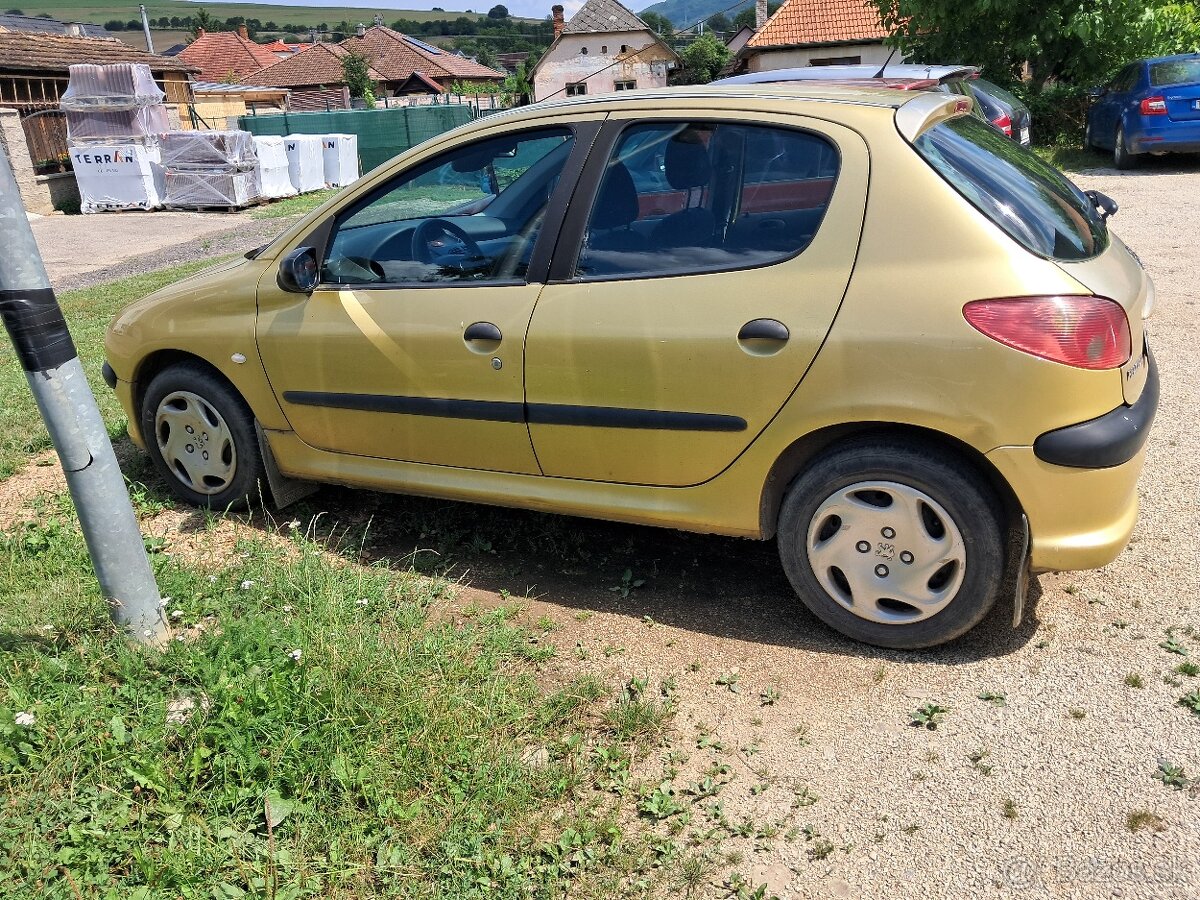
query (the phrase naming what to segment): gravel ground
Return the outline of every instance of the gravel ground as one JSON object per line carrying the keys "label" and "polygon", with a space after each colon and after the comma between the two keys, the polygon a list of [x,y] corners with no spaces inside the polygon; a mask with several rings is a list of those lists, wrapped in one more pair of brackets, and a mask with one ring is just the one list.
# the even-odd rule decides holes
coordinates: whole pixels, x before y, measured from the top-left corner
{"label": "gravel ground", "polygon": [[[1009,628],[1007,607],[950,648],[905,655],[852,644],[818,624],[799,607],[778,570],[772,545],[577,522],[568,527],[608,546],[613,565],[569,568],[511,553],[478,560],[461,603],[492,602],[529,592],[528,619],[552,619],[561,677],[583,670],[601,673],[614,685],[634,676],[667,681],[680,705],[668,746],[642,764],[646,776],[677,766],[676,786],[697,782],[711,764],[728,766],[718,797],[726,821],[741,824],[745,837],[724,840],[725,858],[693,896],[731,896],[720,884],[735,869],[780,896],[885,898],[1042,897],[1192,898],[1200,895],[1200,790],[1173,789],[1154,777],[1164,759],[1200,777],[1200,718],[1177,703],[1200,679],[1172,672],[1184,660],[1200,661],[1200,434],[1193,422],[1200,398],[1195,320],[1200,307],[1200,165],[1154,162],[1142,172],[1087,171],[1076,181],[1111,195],[1122,205],[1113,227],[1139,254],[1156,281],[1159,304],[1149,330],[1162,375],[1162,400],[1141,485],[1142,513],[1132,544],[1116,562],[1103,570],[1037,578],[1022,628]],[[398,558],[404,520],[434,503],[326,488],[313,499],[335,519],[374,514],[375,553]],[[197,256],[194,239],[91,273],[55,276],[62,288]],[[207,256],[252,245],[284,226],[277,221],[239,223],[202,252]],[[688,853],[712,848],[704,800],[679,840]],[[479,510],[479,520],[512,531],[554,518]],[[928,701],[948,708],[937,730],[909,726],[909,712]],[[626,560],[647,586],[622,592],[617,582]],[[1172,638],[1185,657],[1159,646]]]}

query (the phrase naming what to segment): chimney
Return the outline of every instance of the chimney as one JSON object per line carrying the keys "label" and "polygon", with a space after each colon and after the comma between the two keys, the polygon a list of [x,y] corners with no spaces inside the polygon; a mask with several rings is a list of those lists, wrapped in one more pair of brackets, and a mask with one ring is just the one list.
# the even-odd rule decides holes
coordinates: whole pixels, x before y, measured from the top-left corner
{"label": "chimney", "polygon": [[238,25],[237,33],[244,39],[249,39],[248,34],[247,28],[245,24]]}
{"label": "chimney", "polygon": [[378,27],[384,25],[384,18],[380,13],[376,13],[373,19],[374,25]]}
{"label": "chimney", "polygon": [[196,37],[199,38],[205,36],[206,32],[203,27],[196,27]]}
{"label": "chimney", "polygon": [[554,38],[557,39],[562,33],[564,26],[564,6],[556,4],[552,8],[552,15],[554,30]]}
{"label": "chimney", "polygon": [[755,14],[755,26],[756,30],[761,30],[765,24],[768,18],[768,5],[767,0],[756,0]]}
{"label": "chimney", "polygon": [[365,36],[366,26],[362,23],[358,23],[356,27],[356,34],[359,38]]}

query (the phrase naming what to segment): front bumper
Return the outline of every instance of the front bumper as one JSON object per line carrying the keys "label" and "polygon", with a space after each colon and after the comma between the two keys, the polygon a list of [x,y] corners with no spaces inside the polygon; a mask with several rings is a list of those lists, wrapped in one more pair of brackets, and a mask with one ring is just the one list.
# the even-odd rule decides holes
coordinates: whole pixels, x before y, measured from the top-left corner
{"label": "front bumper", "polygon": [[1136,523],[1138,507],[1137,483],[1143,467],[1149,430],[1159,400],[1159,376],[1153,356],[1147,348],[1148,379],[1138,401],[1090,421],[1043,434],[1032,447],[1001,447],[986,456],[1011,486],[1029,521],[1031,536],[1030,562],[1034,571],[1098,569],[1114,560],[1126,546]]}

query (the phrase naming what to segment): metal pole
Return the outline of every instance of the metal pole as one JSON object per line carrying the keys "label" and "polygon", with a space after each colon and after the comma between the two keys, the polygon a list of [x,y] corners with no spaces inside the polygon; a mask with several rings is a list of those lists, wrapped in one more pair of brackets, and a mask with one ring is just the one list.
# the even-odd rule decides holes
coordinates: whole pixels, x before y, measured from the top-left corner
{"label": "metal pole", "polygon": [[148,19],[145,6],[140,4],[140,14],[145,37],[146,44],[148,52],[152,54],[155,53]]}
{"label": "metal pole", "polygon": [[159,594],[115,453],[49,280],[19,195],[7,155],[0,154],[0,313],[61,462],[103,596],[109,601],[114,622],[139,643],[161,646],[170,638]]}

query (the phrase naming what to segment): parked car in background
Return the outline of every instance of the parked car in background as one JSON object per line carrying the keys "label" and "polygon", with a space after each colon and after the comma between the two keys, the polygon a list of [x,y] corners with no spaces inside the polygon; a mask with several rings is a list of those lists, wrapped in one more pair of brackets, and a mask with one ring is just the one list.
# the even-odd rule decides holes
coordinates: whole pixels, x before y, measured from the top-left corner
{"label": "parked car in background", "polygon": [[[973,114],[991,124],[1006,135],[1025,145],[1029,144],[1029,111],[1015,96],[980,78],[976,66],[896,64],[879,67],[871,65],[842,65],[798,67],[743,74],[720,80],[717,84],[758,84],[808,81],[863,86],[872,86],[909,91],[940,91],[968,97],[975,100]],[[1018,119],[1022,124],[1013,125]]]}
{"label": "parked car in background", "polygon": [[974,78],[966,82],[985,117],[1001,132],[1024,146],[1031,146],[1031,114],[1027,106],[1014,94],[983,78]]}
{"label": "parked car in background", "polygon": [[1200,152],[1200,53],[1138,60],[1123,67],[1109,83],[1093,92],[1094,100],[1088,111],[1084,142],[1086,149],[1111,149],[1116,168],[1128,169],[1137,165],[1139,156],[1147,153]]}
{"label": "parked car in background", "polygon": [[1136,521],[1139,479],[1159,381],[1143,335],[1152,282],[1105,221],[1116,206],[1100,194],[1081,192],[1056,170],[969,114],[972,102],[953,94],[830,85],[701,86],[545,102],[488,117],[410,149],[332,198],[265,246],[123,308],[107,333],[104,376],[128,415],[130,434],[181,500],[218,509],[264,493],[294,498],[298,482],[324,482],[759,539],[776,538],[783,568],[802,602],[820,619],[854,639],[901,649],[936,645],[969,631],[1006,592],[1007,573],[1103,567],[1124,548]]}

